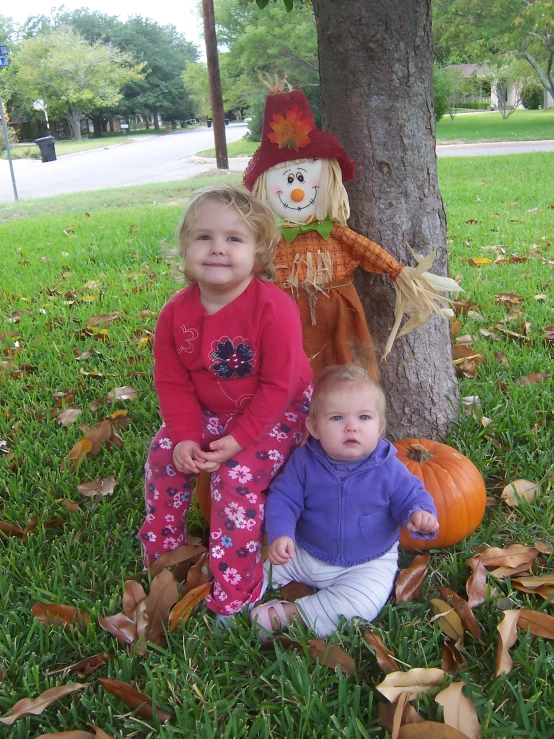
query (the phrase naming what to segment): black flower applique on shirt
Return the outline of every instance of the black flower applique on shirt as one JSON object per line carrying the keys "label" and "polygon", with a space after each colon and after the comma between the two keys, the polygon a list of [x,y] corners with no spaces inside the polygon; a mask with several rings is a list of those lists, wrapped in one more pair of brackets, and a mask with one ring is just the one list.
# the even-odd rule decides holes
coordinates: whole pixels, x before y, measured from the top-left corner
{"label": "black flower applique on shirt", "polygon": [[231,379],[234,377],[242,378],[252,374],[255,362],[253,348],[241,337],[237,337],[233,340],[228,337],[223,337],[214,342],[210,358],[214,362],[211,366],[211,370],[220,378],[227,379]]}

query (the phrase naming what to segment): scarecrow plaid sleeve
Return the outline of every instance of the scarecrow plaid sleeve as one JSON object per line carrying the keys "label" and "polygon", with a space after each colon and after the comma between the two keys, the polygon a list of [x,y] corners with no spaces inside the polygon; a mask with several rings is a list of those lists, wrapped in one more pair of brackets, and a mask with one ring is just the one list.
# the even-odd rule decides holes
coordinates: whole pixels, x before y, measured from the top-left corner
{"label": "scarecrow plaid sleeve", "polygon": [[348,247],[351,257],[360,263],[364,270],[377,273],[388,274],[394,281],[405,267],[400,264],[387,252],[380,246],[366,237],[341,224],[335,223],[332,230],[332,235],[340,241],[343,245]]}

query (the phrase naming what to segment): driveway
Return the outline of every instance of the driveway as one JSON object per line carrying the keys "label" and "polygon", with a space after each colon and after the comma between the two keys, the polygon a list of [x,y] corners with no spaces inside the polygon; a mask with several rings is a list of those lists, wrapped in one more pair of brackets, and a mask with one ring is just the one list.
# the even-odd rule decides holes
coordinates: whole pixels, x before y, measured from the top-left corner
{"label": "driveway", "polygon": [[[13,162],[19,199],[31,199],[75,192],[181,180],[214,168],[216,163],[212,160],[198,160],[193,156],[196,152],[214,147],[213,129],[202,128],[158,136],[132,139],[126,143],[64,156],[53,162],[43,163],[39,160],[17,160]],[[541,151],[554,151],[554,141],[521,142],[508,142],[442,145],[437,146],[437,156],[474,156]],[[0,159],[0,202],[13,202],[14,198],[8,161]],[[243,137],[247,129],[246,124],[230,124],[226,129],[227,142],[233,142]],[[230,169],[244,170],[247,158],[230,159]]]}
{"label": "driveway", "polygon": [[[12,161],[19,199],[41,198],[81,191],[102,189],[186,179],[194,175],[214,168],[215,164],[209,160],[202,162],[190,161],[189,157],[197,152],[214,147],[213,129],[201,128],[164,135],[136,138],[120,144],[63,156],[52,162],[44,163],[40,160],[21,159]],[[0,160],[0,202],[13,202],[14,197],[8,160]],[[225,128],[228,144],[243,137],[247,129],[246,124],[231,124]],[[241,160],[237,160],[239,165],[230,162],[230,166],[241,168]],[[107,144],[114,140],[107,139]]]}

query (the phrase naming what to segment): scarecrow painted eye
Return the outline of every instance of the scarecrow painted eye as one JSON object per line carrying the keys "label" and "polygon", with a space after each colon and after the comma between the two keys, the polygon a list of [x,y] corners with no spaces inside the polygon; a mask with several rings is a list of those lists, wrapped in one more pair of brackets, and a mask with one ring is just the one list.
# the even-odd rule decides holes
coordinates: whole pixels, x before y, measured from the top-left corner
{"label": "scarecrow painted eye", "polygon": [[304,177],[302,173],[297,173],[296,178],[299,182],[304,182]]}
{"label": "scarecrow painted eye", "polygon": [[287,178],[287,180],[288,184],[292,184],[294,181],[294,176],[295,175],[289,174]]}

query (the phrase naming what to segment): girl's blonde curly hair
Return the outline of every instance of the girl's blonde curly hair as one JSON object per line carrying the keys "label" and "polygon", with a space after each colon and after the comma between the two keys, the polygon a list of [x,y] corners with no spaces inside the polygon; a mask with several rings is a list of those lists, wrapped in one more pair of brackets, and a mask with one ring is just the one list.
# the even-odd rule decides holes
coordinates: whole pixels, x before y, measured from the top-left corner
{"label": "girl's blonde curly hair", "polygon": [[195,191],[190,198],[175,233],[175,248],[166,251],[166,255],[173,260],[176,271],[175,277],[180,281],[189,283],[193,281],[186,273],[186,250],[190,243],[192,229],[196,221],[199,207],[208,200],[215,201],[233,209],[255,235],[257,245],[255,253],[254,274],[262,280],[271,282],[275,280],[276,272],[273,263],[276,247],[280,237],[274,212],[264,203],[247,191],[232,184],[209,186]]}

